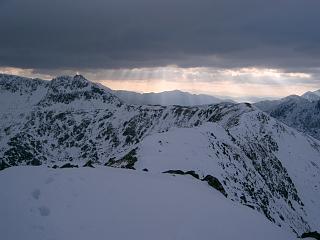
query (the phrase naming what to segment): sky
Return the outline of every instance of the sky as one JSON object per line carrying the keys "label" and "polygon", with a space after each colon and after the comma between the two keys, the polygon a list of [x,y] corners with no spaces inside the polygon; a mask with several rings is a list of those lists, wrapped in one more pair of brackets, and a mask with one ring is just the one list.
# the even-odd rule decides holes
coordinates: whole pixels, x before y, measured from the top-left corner
{"label": "sky", "polygon": [[204,93],[219,96],[230,96],[234,98],[275,98],[293,94],[301,94],[309,90],[320,89],[320,0],[151,0],[0,0],[0,72],[48,79],[60,75],[80,73],[91,80],[99,82],[111,88],[131,90],[140,92],[161,91],[178,89],[195,93]]}

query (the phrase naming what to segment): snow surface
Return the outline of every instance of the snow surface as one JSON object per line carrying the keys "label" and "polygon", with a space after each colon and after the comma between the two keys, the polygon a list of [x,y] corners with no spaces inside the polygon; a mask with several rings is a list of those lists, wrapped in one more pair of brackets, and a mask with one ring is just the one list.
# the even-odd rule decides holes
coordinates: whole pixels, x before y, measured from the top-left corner
{"label": "snow surface", "polygon": [[[188,171],[193,170],[202,177],[208,174],[215,176],[221,181],[225,179],[235,178],[239,180],[232,183],[224,181],[224,186],[231,200],[237,200],[244,192],[240,183],[244,180],[249,169],[243,169],[242,163],[238,164],[236,160],[233,160],[228,167],[229,155],[215,155],[218,148],[222,145],[228,145],[232,151],[245,159],[245,162],[250,162],[250,159],[245,158],[238,147],[233,144],[224,128],[214,123],[208,123],[198,127],[185,129],[181,128],[176,128],[164,133],[154,134],[145,138],[141,143],[138,153],[138,161],[135,166],[138,169],[146,168],[150,171],[155,172],[163,172],[169,170],[179,170]],[[274,203],[270,200],[269,204],[270,208],[276,209],[284,215],[288,214],[288,222],[295,221],[296,215],[290,215],[300,212],[301,215],[305,215],[312,229],[320,229],[320,202],[316,200],[320,198],[320,180],[319,176],[320,170],[320,152],[319,154],[320,145],[312,145],[312,138],[304,135],[296,131],[292,130],[286,134],[278,134],[276,128],[271,126],[276,123],[271,120],[267,127],[270,135],[275,137],[279,147],[279,151],[275,154],[282,164],[287,170],[293,182],[304,205],[304,211],[299,205],[293,207],[297,208],[292,212],[281,199],[274,198]],[[241,118],[241,127],[232,128],[229,132],[238,137],[242,135],[246,135],[254,137],[257,133],[255,128],[251,127],[251,132],[243,132],[243,126],[254,121],[251,118],[255,116],[249,113]],[[247,200],[250,205],[255,205],[255,200],[246,195]],[[255,180],[255,188],[259,188],[258,177]],[[266,185],[261,185],[264,191],[268,191]],[[284,126],[284,131],[289,131],[288,127]],[[279,219],[282,225],[286,224]],[[260,125],[255,127],[259,129]]]}
{"label": "snow surface", "polygon": [[129,170],[104,167],[93,169],[89,168],[71,169],[51,169],[43,167],[13,167],[0,172],[1,203],[0,208],[0,225],[1,239],[5,240],[48,239],[78,239],[134,239],[184,239],[229,239],[282,240],[296,239],[293,235],[274,225],[263,216],[255,211],[228,200],[217,191],[202,182],[197,182],[187,176],[176,177],[164,174],[154,174]]}

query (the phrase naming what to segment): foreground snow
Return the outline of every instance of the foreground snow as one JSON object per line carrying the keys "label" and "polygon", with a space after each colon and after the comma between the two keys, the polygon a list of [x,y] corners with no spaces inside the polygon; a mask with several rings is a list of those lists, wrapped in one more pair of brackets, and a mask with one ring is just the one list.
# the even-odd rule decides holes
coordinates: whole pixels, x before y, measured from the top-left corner
{"label": "foreground snow", "polygon": [[41,167],[13,167],[0,172],[1,203],[0,208],[0,224],[1,240],[14,239],[60,239],[168,239],[276,239],[283,240],[296,238],[291,233],[286,232],[270,222],[262,215],[248,208],[227,199],[219,192],[211,188],[203,182],[196,181],[190,176],[174,176],[163,174],[152,174],[143,172],[103,167],[95,169],[88,168],[70,169],[52,169]]}

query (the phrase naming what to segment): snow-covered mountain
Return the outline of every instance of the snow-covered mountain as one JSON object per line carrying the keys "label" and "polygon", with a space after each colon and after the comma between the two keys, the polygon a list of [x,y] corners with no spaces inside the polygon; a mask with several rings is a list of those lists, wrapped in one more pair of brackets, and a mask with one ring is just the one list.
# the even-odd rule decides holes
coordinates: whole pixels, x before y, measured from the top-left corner
{"label": "snow-covered mountain", "polygon": [[320,229],[320,142],[283,124],[250,104],[224,103],[194,107],[170,106],[142,106],[126,104],[106,88],[88,81],[81,76],[70,77],[66,76],[47,81],[29,79],[7,75],[0,75],[0,101],[6,103],[0,106],[0,150],[1,168],[22,165],[42,165],[52,167],[99,166],[103,165],[148,171],[148,174],[177,175],[186,175],[198,183],[203,182],[218,190],[229,199],[242,204],[262,214],[272,222],[286,230],[295,232],[299,235],[307,231]]}
{"label": "snow-covered mountain", "polygon": [[234,102],[231,100],[221,99],[210,95],[202,94],[193,94],[177,90],[171,91],[166,91],[158,93],[139,93],[130,91],[118,90],[114,90],[113,93],[125,102],[130,104],[145,105],[162,105],[167,106],[171,105],[192,106],[208,104],[214,104],[224,102]]}
{"label": "snow-covered mountain", "polygon": [[300,131],[310,135],[320,140],[320,99],[311,101],[311,100],[296,95],[292,95],[279,100],[269,101],[264,101],[256,103],[255,102],[255,106],[271,115],[271,116]]}
{"label": "snow-covered mountain", "polygon": [[300,96],[310,101],[319,101],[320,99],[320,89],[316,91],[311,92],[313,91],[309,91],[305,93],[302,95]]}

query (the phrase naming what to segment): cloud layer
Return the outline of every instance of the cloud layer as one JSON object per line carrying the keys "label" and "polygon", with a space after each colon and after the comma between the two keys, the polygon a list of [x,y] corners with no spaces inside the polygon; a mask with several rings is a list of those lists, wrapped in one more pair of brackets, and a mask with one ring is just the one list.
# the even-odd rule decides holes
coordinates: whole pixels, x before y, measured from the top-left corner
{"label": "cloud layer", "polygon": [[38,69],[85,69],[151,67],[174,65],[185,67],[206,67],[233,68],[252,67],[279,68],[289,71],[304,72],[311,68],[318,68],[320,60],[320,32],[318,27],[320,20],[320,0],[240,0],[134,0],[57,0],[53,1],[35,0],[0,0],[0,66],[8,66]]}

